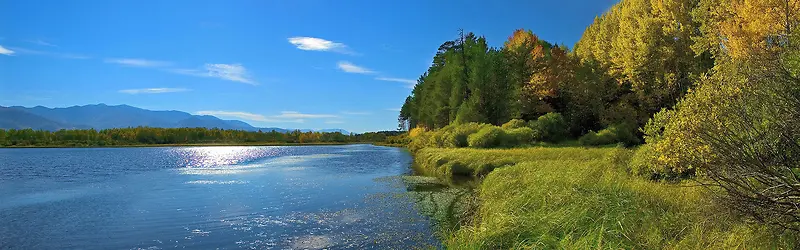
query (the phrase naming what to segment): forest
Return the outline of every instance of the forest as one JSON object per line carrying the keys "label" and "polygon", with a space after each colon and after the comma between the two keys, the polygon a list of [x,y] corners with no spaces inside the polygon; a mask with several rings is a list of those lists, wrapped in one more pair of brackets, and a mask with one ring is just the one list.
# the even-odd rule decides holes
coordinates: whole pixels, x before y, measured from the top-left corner
{"label": "forest", "polygon": [[91,129],[50,131],[26,129],[18,130],[14,129],[6,130],[0,129],[0,146],[9,147],[29,147],[40,146],[44,147],[65,146],[118,146],[141,145],[167,145],[210,144],[255,145],[274,144],[323,144],[330,143],[335,144],[365,142],[384,142],[388,136],[396,135],[397,131],[370,132],[359,134],[344,134],[337,132],[302,132],[298,130],[285,133],[273,131],[265,132],[261,131],[253,132],[249,131],[199,128],[167,128],[138,127],[134,128],[121,128],[98,130]]}
{"label": "forest", "polygon": [[[429,69],[420,76],[410,96],[406,98],[398,117],[399,129],[407,131],[408,146],[421,166],[440,176],[469,175],[485,180],[478,193],[482,203],[476,223],[457,231],[447,246],[458,248],[497,248],[542,246],[587,248],[602,245],[612,248],[696,248],[712,246],[719,248],[783,248],[797,243],[786,238],[800,231],[800,112],[800,32],[800,0],[623,0],[595,19],[572,48],[547,42],[526,29],[514,30],[500,48],[490,47],[484,37],[460,30],[456,39],[441,43]],[[642,199],[641,207],[616,211],[613,204],[599,204],[600,214],[585,215],[600,221],[549,228],[521,223],[515,216],[544,216],[548,211],[516,206],[515,198],[545,199],[535,190],[550,189],[563,191],[563,206],[551,209],[586,209],[568,201],[583,202],[590,195],[614,195],[627,192]],[[693,232],[673,231],[665,220],[641,230],[661,230],[664,235],[596,231],[618,226],[601,221],[616,214],[601,214],[607,212],[652,214],[651,202],[700,203],[712,201],[704,207],[675,206],[668,216],[684,216]],[[722,229],[716,227],[729,222],[709,221],[716,229],[699,229],[699,221],[708,220],[707,213],[724,213],[724,218],[747,225],[769,225],[769,237],[732,231],[730,224]],[[721,234],[730,241],[709,241],[696,234]],[[578,185],[591,191],[576,194],[561,185]],[[617,144],[618,150],[582,151],[600,146]],[[605,182],[583,183],[580,178],[604,178]],[[522,183],[539,187],[513,188]],[[556,179],[567,179],[574,182],[559,184]],[[652,241],[650,237],[663,237],[664,241]],[[701,188],[671,189],[686,186],[697,186]]]}

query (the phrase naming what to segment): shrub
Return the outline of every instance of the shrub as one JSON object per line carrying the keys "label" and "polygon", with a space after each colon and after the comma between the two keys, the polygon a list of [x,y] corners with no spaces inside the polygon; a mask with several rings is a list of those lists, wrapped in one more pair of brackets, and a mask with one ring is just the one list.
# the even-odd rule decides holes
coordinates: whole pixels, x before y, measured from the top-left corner
{"label": "shrub", "polygon": [[[648,137],[648,143],[653,142],[659,164],[668,166],[675,172],[696,172],[704,178],[698,178],[701,184],[713,186],[717,198],[728,207],[763,223],[775,224],[782,228],[800,231],[800,175],[797,171],[800,167],[800,97],[800,80],[792,70],[800,70],[800,56],[796,55],[788,61],[795,65],[787,65],[785,61],[769,57],[751,61],[733,61],[717,65],[708,77],[703,78],[696,88],[677,104],[670,115],[664,115],[667,119],[656,141]],[[794,52],[800,54],[800,50],[793,48]]]}
{"label": "shrub", "polygon": [[468,142],[470,147],[484,148],[488,148],[500,146],[504,144],[504,140],[506,136],[505,131],[499,127],[495,126],[488,126],[483,128],[482,128],[476,133],[468,136]]}
{"label": "shrub", "polygon": [[425,147],[429,147],[429,140],[430,140],[427,135],[424,135],[427,133],[419,133],[415,136],[413,137],[409,137],[411,138],[411,142],[407,146],[410,152],[415,152]]}
{"label": "shrub", "polygon": [[665,176],[667,173],[662,169],[660,170],[653,167],[656,162],[657,155],[652,149],[652,144],[645,144],[636,149],[628,165],[628,170],[632,175],[644,177],[648,179],[656,179],[660,176]]}
{"label": "shrub", "polygon": [[507,129],[506,132],[506,138],[505,140],[506,146],[515,146],[527,144],[533,142],[534,134],[533,128],[525,127],[519,127],[521,128]]}
{"label": "shrub", "polygon": [[636,145],[642,142],[636,134],[638,127],[632,123],[622,123],[624,124],[619,124],[612,126],[614,130],[614,134],[618,143],[622,143],[626,146],[631,146]]}
{"label": "shrub", "polygon": [[613,144],[616,143],[621,143],[627,146],[634,145],[640,143],[639,139],[634,133],[635,126],[623,124],[613,125],[598,132],[591,131],[578,139],[582,145],[592,146]]}
{"label": "shrub", "polygon": [[410,130],[408,134],[408,137],[413,139],[426,132],[427,131],[425,128],[421,127],[415,127]]}
{"label": "shrub", "polygon": [[523,120],[519,119],[513,119],[509,121],[503,124],[502,123],[502,128],[505,129],[513,129],[527,127],[527,123]]}
{"label": "shrub", "polygon": [[483,128],[492,125],[486,124],[482,124],[473,122],[469,123],[458,125],[449,130],[443,135],[445,143],[444,147],[465,147],[469,146],[468,137],[470,135],[476,133]]}
{"label": "shrub", "polygon": [[568,125],[562,115],[558,113],[548,113],[542,116],[541,116],[535,121],[530,121],[529,126],[535,131],[533,135],[538,135],[536,139],[549,142],[557,142],[562,140],[566,138],[568,131]]}
{"label": "shrub", "polygon": [[451,124],[440,129],[432,131],[429,134],[431,146],[436,147],[453,147],[452,143],[446,138],[449,133],[453,130],[454,130],[457,125],[453,124]]}
{"label": "shrub", "polygon": [[388,144],[392,144],[399,145],[397,144],[407,145],[411,140],[408,136],[407,134],[399,134],[401,135],[392,136],[388,136],[384,142]]}
{"label": "shrub", "polygon": [[615,138],[609,133],[602,133],[608,131],[605,129],[600,131],[601,133],[590,131],[584,135],[579,138],[579,142],[581,145],[592,146],[601,145],[605,145],[610,144],[615,142]]}

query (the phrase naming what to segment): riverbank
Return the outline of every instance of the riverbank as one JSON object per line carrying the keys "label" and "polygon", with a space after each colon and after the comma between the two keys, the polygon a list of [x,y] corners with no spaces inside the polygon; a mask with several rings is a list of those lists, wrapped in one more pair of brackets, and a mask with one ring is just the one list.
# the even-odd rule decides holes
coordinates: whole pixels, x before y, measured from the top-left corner
{"label": "riverbank", "polygon": [[415,152],[415,167],[444,180],[467,176],[483,179],[477,186],[478,206],[474,218],[444,239],[446,247],[456,249],[560,248],[585,249],[591,248],[614,249],[696,249],[701,248],[724,249],[791,249],[798,243],[789,234],[783,235],[766,226],[755,223],[746,223],[743,219],[728,213],[713,202],[706,190],[691,183],[666,183],[654,182],[630,175],[627,166],[633,151],[625,148],[533,147],[511,149],[425,148]]}

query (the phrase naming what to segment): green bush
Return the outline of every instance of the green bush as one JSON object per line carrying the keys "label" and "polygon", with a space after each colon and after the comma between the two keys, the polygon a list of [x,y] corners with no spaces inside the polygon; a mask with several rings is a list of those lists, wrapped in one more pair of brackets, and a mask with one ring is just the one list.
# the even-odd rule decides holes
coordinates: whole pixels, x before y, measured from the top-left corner
{"label": "green bush", "polygon": [[427,135],[428,132],[423,132],[414,137],[411,137],[411,140],[407,146],[407,147],[411,152],[415,152],[421,149],[425,148],[429,146],[429,139]]}
{"label": "green bush", "polygon": [[607,128],[598,132],[590,131],[584,135],[579,138],[579,144],[587,146],[606,145],[614,143],[616,139],[610,132],[609,134]]}
{"label": "green bush", "polygon": [[451,129],[445,132],[443,136],[445,142],[444,147],[455,148],[461,147],[465,147],[469,146],[468,138],[470,134],[475,134],[483,128],[487,127],[492,125],[472,122],[469,123],[458,125]]}
{"label": "green bush", "polygon": [[519,119],[513,119],[509,121],[501,125],[503,126],[500,126],[504,129],[515,129],[520,128],[527,127],[527,123],[523,120]]}
{"label": "green bush", "polygon": [[653,148],[653,144],[644,144],[636,150],[628,164],[628,169],[631,174],[653,180],[663,179],[672,180],[684,179],[695,174],[693,172],[677,172],[673,169],[663,164],[658,161],[659,154]]}
{"label": "green bush", "polygon": [[607,145],[611,144],[621,143],[627,146],[631,146],[640,143],[640,141],[634,132],[635,126],[623,124],[613,125],[598,132],[591,131],[578,139],[580,144],[588,146]]}
{"label": "green bush", "polygon": [[406,133],[394,136],[388,136],[384,142],[388,144],[399,145],[407,145],[409,144],[411,140]]}
{"label": "green bush", "polygon": [[456,125],[449,125],[437,130],[431,131],[430,134],[429,132],[432,145],[430,146],[439,147],[446,147],[447,144],[445,136],[447,134],[452,130],[454,129]]}
{"label": "green bush", "polygon": [[539,135],[534,139],[550,142],[557,142],[562,140],[567,137],[568,130],[568,125],[566,121],[562,115],[558,113],[548,113],[540,117],[536,121],[532,121],[528,124],[534,131],[534,135]]}
{"label": "green bush", "polygon": [[640,144],[642,142],[636,134],[636,131],[638,131],[638,126],[628,123],[620,124],[612,127],[614,127],[616,131],[614,131],[617,139],[617,142],[622,143],[626,146],[631,146]]}
{"label": "green bush", "polygon": [[511,147],[520,145],[529,144],[533,142],[534,136],[534,130],[528,127],[519,127],[521,128],[507,129],[506,132],[506,137],[505,141],[506,145]]}
{"label": "green bush", "polygon": [[488,148],[497,147],[503,145],[506,135],[505,131],[501,128],[496,126],[489,126],[482,128],[476,133],[468,136],[468,142],[470,147],[483,148]]}

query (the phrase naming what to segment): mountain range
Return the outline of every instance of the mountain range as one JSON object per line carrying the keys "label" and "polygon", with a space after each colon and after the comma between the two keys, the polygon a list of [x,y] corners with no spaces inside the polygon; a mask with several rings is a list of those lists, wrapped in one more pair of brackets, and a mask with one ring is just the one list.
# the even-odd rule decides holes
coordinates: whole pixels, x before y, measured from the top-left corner
{"label": "mountain range", "polygon": [[[37,130],[46,130],[53,131],[61,129],[86,129],[93,128],[98,130],[112,128],[120,128],[144,126],[166,128],[196,127],[230,129],[253,131],[261,130],[265,132],[271,131],[286,132],[296,130],[275,127],[261,128],[253,126],[245,122],[237,120],[225,120],[209,115],[193,115],[189,113],[178,111],[156,111],[139,108],[127,105],[118,105],[92,104],[94,105],[75,106],[63,108],[49,108],[41,106],[31,107],[14,106],[8,107],[0,106],[0,129],[24,129],[29,128]],[[345,129],[323,129],[318,132],[338,132],[349,134]],[[298,129],[304,132],[313,131],[309,129]]]}

